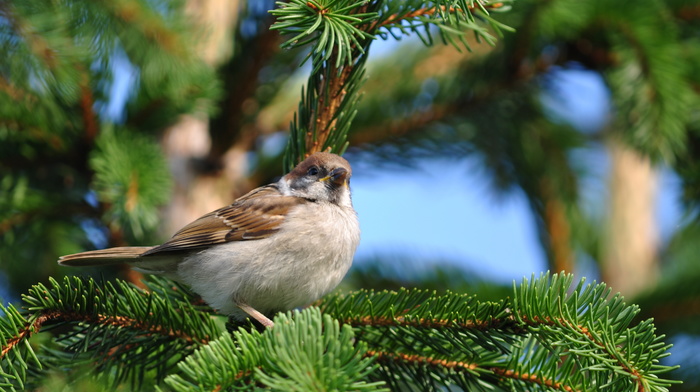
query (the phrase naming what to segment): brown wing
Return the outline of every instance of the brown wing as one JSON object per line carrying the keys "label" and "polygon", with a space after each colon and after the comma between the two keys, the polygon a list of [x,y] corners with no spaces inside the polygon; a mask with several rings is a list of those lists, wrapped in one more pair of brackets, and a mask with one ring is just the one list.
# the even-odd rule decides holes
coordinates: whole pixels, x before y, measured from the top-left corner
{"label": "brown wing", "polygon": [[275,184],[271,184],[256,189],[238,199],[232,204],[205,215],[184,227],[179,231],[167,242],[146,252],[142,256],[163,252],[188,250],[231,241],[252,240],[266,238],[278,231],[290,208],[309,201],[302,198],[282,195]]}

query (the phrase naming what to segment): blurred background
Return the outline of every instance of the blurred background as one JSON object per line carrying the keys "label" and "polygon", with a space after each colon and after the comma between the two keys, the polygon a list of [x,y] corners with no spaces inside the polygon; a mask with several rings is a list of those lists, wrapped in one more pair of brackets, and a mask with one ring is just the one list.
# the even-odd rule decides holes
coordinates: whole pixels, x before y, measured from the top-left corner
{"label": "blurred background", "polygon": [[[350,146],[345,156],[353,165],[352,191],[363,234],[354,266],[340,289],[418,287],[474,293],[485,299],[506,297],[515,281],[546,271],[564,271],[605,283],[641,308],[640,319],[654,317],[657,326],[675,346],[667,362],[684,365],[674,375],[686,382],[673,390],[700,389],[700,284],[700,232],[697,209],[700,198],[700,41],[700,1],[517,0],[510,11],[494,17],[514,29],[492,46],[469,39],[470,51],[436,42],[425,46],[426,36],[386,36],[372,45],[363,96],[349,135]],[[283,174],[281,160],[289,127],[310,69],[302,65],[304,51],[280,50],[280,34],[270,30],[272,0],[123,0],[106,2],[38,0],[30,2],[0,2],[0,301],[16,303],[31,284],[66,274],[84,273],[139,282],[139,275],[127,269],[75,270],[57,267],[57,256],[85,250],[123,245],[158,244],[190,221]]]}

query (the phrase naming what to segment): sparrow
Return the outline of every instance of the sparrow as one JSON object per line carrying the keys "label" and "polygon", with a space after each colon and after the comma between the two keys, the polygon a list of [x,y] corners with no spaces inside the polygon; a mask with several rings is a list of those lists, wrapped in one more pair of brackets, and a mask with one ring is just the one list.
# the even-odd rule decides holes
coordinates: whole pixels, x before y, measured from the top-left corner
{"label": "sparrow", "polygon": [[278,181],[255,189],[237,199],[230,205],[216,210],[203,216],[182,228],[162,245],[149,247],[119,247],[84,252],[60,257],[58,263],[65,266],[96,266],[126,263],[141,272],[165,276],[186,283],[213,308],[240,321],[250,316],[266,327],[272,327],[273,323],[270,319],[275,313],[307,305],[334,289],[340,282],[350,267],[360,239],[359,221],[352,204],[349,183],[352,172],[349,162],[336,154],[319,152],[311,155]]}

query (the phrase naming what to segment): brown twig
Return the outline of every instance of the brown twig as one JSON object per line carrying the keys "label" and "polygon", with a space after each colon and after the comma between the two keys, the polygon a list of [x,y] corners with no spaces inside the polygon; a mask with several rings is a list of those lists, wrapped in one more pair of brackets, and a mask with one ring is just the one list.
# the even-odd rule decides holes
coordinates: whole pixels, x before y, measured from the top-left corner
{"label": "brown twig", "polygon": [[312,112],[309,117],[311,122],[308,126],[309,131],[307,132],[305,141],[306,147],[306,157],[315,152],[321,151],[326,141],[335,128],[337,120],[338,111],[347,94],[345,86],[355,66],[349,64],[343,65],[339,69],[336,65],[337,56],[337,52],[333,52],[326,62],[326,67],[317,85],[316,90],[318,101],[317,107],[319,112]]}
{"label": "brown twig", "polygon": [[416,112],[400,118],[391,118],[388,124],[378,124],[365,127],[353,132],[350,137],[350,145],[371,144],[377,144],[382,142],[395,140],[397,138],[417,133],[424,130],[428,126],[458,112],[456,105],[451,105],[447,106],[438,104],[433,104],[429,109]]}
{"label": "brown twig", "polygon": [[[397,14],[393,14],[381,22],[374,22],[370,31],[373,31],[378,28],[385,27],[389,25],[399,23],[404,20],[428,16],[432,16],[438,13],[448,12],[447,13],[463,12],[461,8],[454,7],[438,6],[440,7],[424,8],[420,9],[401,15]],[[485,4],[481,4],[482,7],[489,9],[497,9],[503,7],[504,3]],[[476,4],[469,8],[470,11],[479,8]]]}
{"label": "brown twig", "polygon": [[523,333],[527,331],[518,326],[513,318],[481,320],[465,320],[461,321],[442,319],[407,318],[403,316],[395,317],[388,317],[364,316],[366,317],[341,320],[342,323],[350,325],[354,327],[373,326],[389,327],[398,326],[430,329],[437,328],[445,328],[447,327],[480,330],[487,330],[499,325],[503,328],[511,329],[516,333]]}
{"label": "brown twig", "polygon": [[480,369],[491,372],[502,378],[513,379],[532,383],[563,391],[572,392],[577,391],[572,387],[536,374],[520,373],[513,370],[495,367],[481,368],[478,364],[461,361],[453,361],[415,354],[395,353],[389,353],[372,350],[368,350],[364,356],[373,357],[380,362],[397,362],[408,363],[420,366],[429,366],[435,368],[443,368],[455,371],[475,371]]}
{"label": "brown twig", "polygon": [[396,353],[390,353],[372,350],[368,350],[365,355],[368,357],[374,357],[380,362],[405,362],[420,365],[427,365],[433,367],[460,370],[475,370],[479,368],[477,364],[460,361],[452,361],[414,354]]}
{"label": "brown twig", "polygon": [[153,325],[131,318],[120,316],[107,316],[99,314],[95,316],[88,316],[77,314],[65,314],[62,320],[69,321],[81,321],[104,325],[116,326],[123,328],[129,328],[144,331],[151,334],[155,334],[176,339],[183,340],[190,344],[206,344],[210,341],[208,337],[202,338],[198,338],[188,335],[181,331],[175,330],[158,325]]}
{"label": "brown twig", "polygon": [[489,370],[500,377],[529,382],[555,389],[570,392],[578,391],[572,387],[536,374],[528,373],[520,373],[513,370],[494,367],[490,367]]}
{"label": "brown twig", "polygon": [[75,313],[69,313],[52,310],[41,314],[31,323],[27,325],[14,337],[8,340],[6,344],[0,352],[0,358],[2,358],[16,346],[26,339],[30,338],[32,334],[37,333],[46,322],[55,321],[77,321],[95,324],[115,326],[143,331],[149,334],[155,334],[176,339],[180,339],[185,341],[190,344],[205,344],[209,342],[209,337],[202,338],[198,338],[185,334],[184,332],[175,330],[158,325],[151,325],[138,320],[122,316],[92,315],[87,315]]}
{"label": "brown twig", "polygon": [[33,334],[39,331],[39,330],[44,323],[48,321],[54,320],[58,317],[58,312],[49,312],[40,316],[32,323],[26,326],[21,330],[17,336],[12,338],[7,341],[6,345],[2,347],[2,350],[0,350],[0,359],[2,358],[16,346],[23,341],[28,338]]}
{"label": "brown twig", "polygon": [[[619,356],[609,350],[607,346],[596,338],[587,327],[572,322],[563,318],[537,317],[530,318],[521,317],[525,325],[518,323],[513,316],[505,319],[479,320],[468,320],[459,322],[454,320],[430,319],[407,319],[403,316],[395,317],[378,317],[366,316],[366,317],[346,319],[340,322],[356,327],[363,327],[367,326],[380,327],[407,326],[421,328],[441,328],[450,327],[485,330],[494,326],[501,324],[517,333],[526,333],[529,326],[538,326],[542,325],[555,326],[565,326],[582,334],[611,358],[618,358]],[[570,387],[564,386],[551,380],[543,379],[534,376],[536,381],[532,379],[534,375],[509,371],[510,373],[504,375],[509,377],[532,381],[558,389],[573,391]],[[639,371],[618,360],[619,365],[637,381],[637,392],[645,392],[642,376]],[[499,371],[507,372],[501,368]],[[497,370],[489,369],[495,372]]]}

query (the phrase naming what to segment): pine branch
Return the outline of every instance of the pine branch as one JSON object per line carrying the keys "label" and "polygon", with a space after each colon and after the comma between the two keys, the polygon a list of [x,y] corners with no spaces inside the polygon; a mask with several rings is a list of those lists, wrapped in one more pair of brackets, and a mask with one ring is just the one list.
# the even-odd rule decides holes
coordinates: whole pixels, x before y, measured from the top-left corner
{"label": "pine branch", "polygon": [[280,9],[271,11],[278,19],[271,29],[281,30],[282,34],[297,34],[281,46],[294,48],[311,42],[312,46],[309,56],[312,61],[312,72],[293,121],[290,127],[290,138],[285,155],[284,168],[290,170],[300,161],[312,153],[319,151],[332,151],[341,155],[347,146],[347,134],[350,124],[356,113],[355,106],[359,98],[359,89],[364,77],[364,64],[367,58],[366,54],[373,36],[365,31],[363,25],[377,16],[364,1],[352,1],[330,2],[332,7],[324,2],[307,2],[296,0],[288,3],[278,3]]}
{"label": "pine branch", "polygon": [[430,27],[434,26],[438,28],[443,43],[452,45],[459,50],[462,46],[471,52],[471,47],[465,38],[465,32],[469,31],[473,32],[477,42],[485,41],[491,45],[495,44],[496,38],[479,22],[486,22],[491,29],[500,36],[503,30],[514,31],[511,28],[491,18],[488,11],[505,11],[509,9],[508,2],[501,2],[492,4],[482,1],[453,0],[449,1],[426,2],[424,1],[387,3],[379,19],[372,27],[372,31],[384,38],[389,35],[397,39],[400,35],[415,34],[427,45],[432,45],[433,41],[432,34]]}
{"label": "pine branch", "polygon": [[23,387],[27,371],[32,369],[27,361],[11,360],[26,356],[33,358],[36,366],[40,369],[57,360],[58,353],[47,351],[35,353],[33,348],[27,344],[29,338],[48,324],[53,328],[60,326],[65,332],[57,337],[56,342],[63,352],[71,354],[76,361],[90,360],[99,368],[114,368],[115,383],[131,377],[132,384],[139,383],[148,369],[156,370],[156,379],[163,379],[176,360],[186,356],[198,346],[209,343],[211,337],[219,335],[222,330],[206,312],[201,312],[190,304],[191,296],[180,290],[175,290],[164,280],[155,279],[148,284],[152,291],[147,292],[123,282],[118,282],[116,286],[109,283],[98,285],[93,279],[67,278],[60,283],[52,279],[50,288],[38,283],[23,299],[30,313],[26,319],[11,308],[2,310],[11,316],[0,329],[2,348],[0,380]]}
{"label": "pine branch", "polygon": [[158,380],[171,371],[167,358],[191,356],[178,363],[179,371],[168,376],[165,382],[175,390],[217,390],[246,384],[284,390],[321,385],[331,388],[346,385],[359,390],[381,386],[368,380],[382,380],[397,391],[406,383],[429,390],[453,384],[467,390],[481,390],[486,385],[509,385],[515,389],[581,391],[608,386],[617,390],[664,391],[673,382],[659,377],[675,367],[658,365],[668,350],[649,320],[631,326],[637,307],[625,305],[619,296],[610,297],[610,290],[603,285],[573,285],[572,275],[556,275],[523,282],[515,291],[512,301],[482,302],[471,296],[449,293],[443,295],[417,290],[390,292],[363,291],[330,297],[321,302],[324,316],[316,308],[277,317],[275,328],[262,332],[239,330],[230,335],[211,323],[208,313],[192,307],[190,294],[174,289],[164,279],[150,282],[150,294],[126,284],[100,286],[90,279],[67,278],[61,283],[52,280],[51,289],[39,284],[24,299],[32,316],[25,319],[13,308],[3,309],[7,316],[2,323],[2,374],[6,382],[12,380],[22,386],[31,362],[42,363],[26,341],[46,324],[74,326],[73,331],[58,337],[64,351],[98,358],[98,368],[118,365],[117,381],[134,374],[157,356]]}
{"label": "pine branch", "polygon": [[[456,45],[452,37],[456,36],[469,48],[464,38],[464,30],[473,30],[478,39],[483,38],[492,44],[495,40],[477,22],[471,11],[478,11],[483,19],[496,29],[505,27],[488,18],[486,8],[498,9],[505,8],[503,3],[486,6],[480,2],[467,2],[463,1],[439,2],[429,7],[426,2],[422,8],[415,4],[354,1],[310,1],[294,0],[284,3],[278,1],[279,9],[271,11],[278,19],[271,28],[294,36],[281,46],[291,48],[308,44],[312,46],[309,56],[312,60],[312,74],[290,129],[291,136],[285,156],[284,169],[290,169],[298,162],[311,153],[324,150],[342,153],[346,147],[347,130],[355,112],[358,85],[362,80],[364,60],[371,43],[379,28],[398,29],[403,33],[413,32],[422,37],[418,27],[425,28],[427,36],[426,43],[431,43],[428,25],[436,25],[442,30],[443,40]],[[413,20],[407,28],[401,23],[407,20]]]}
{"label": "pine branch", "polygon": [[[54,320],[59,318],[60,314],[56,312],[47,312],[47,314],[42,314],[24,327],[18,329],[15,335],[11,338],[6,340],[0,352],[0,360],[5,357],[8,353],[14,349],[25,340],[30,338],[31,335],[39,331],[45,322]],[[3,308],[3,313],[12,312],[10,311],[16,312],[16,310],[9,310],[12,308]]]}
{"label": "pine branch", "polygon": [[504,379],[513,379],[511,380],[522,382],[527,385],[535,385],[543,387],[549,390],[553,390],[571,392],[582,392],[585,390],[579,389],[575,389],[562,383],[541,376],[536,374],[521,373],[509,369],[495,368],[496,367],[489,369],[495,374]]}
{"label": "pine branch", "polygon": [[[300,312],[281,314],[275,318],[275,327],[262,333],[240,329],[232,334],[225,334],[210,344],[198,350],[179,365],[182,374],[168,377],[164,382],[176,391],[204,391],[221,390],[248,385],[251,390],[253,386],[280,391],[293,391],[326,390],[349,391],[382,390],[382,383],[365,381],[366,376],[374,370],[373,359],[365,355],[366,346],[361,342],[355,344],[352,329],[347,326],[342,327],[327,315],[322,315],[317,308],[310,308]],[[210,364],[222,364],[213,368]]]}
{"label": "pine branch", "polygon": [[[637,392],[663,390],[673,381],[658,379],[658,373],[671,371],[674,367],[659,365],[659,360],[667,355],[668,346],[659,340],[664,336],[656,336],[652,320],[645,320],[634,326],[629,326],[639,311],[638,307],[625,305],[620,294],[610,296],[611,290],[603,284],[584,286],[584,280],[580,281],[572,292],[573,275],[542,276],[531,281],[525,280],[515,291],[513,307],[516,319],[526,325],[538,342],[547,347],[553,347],[552,343],[557,342],[556,350],[568,353],[563,361],[573,368],[581,366],[587,377],[600,375],[586,370],[588,361],[591,369],[606,369],[612,372],[610,376],[597,378],[606,380],[607,384],[627,387],[632,384]],[[590,383],[586,378],[578,377],[583,385]],[[571,355],[577,355],[576,362],[581,365],[574,365]],[[539,358],[544,363],[549,362],[548,358]]]}
{"label": "pine branch", "polygon": [[312,106],[312,110],[309,114],[309,118],[312,123],[307,124],[307,129],[313,129],[314,132],[308,131],[305,136],[306,156],[315,152],[321,151],[322,148],[326,143],[333,130],[334,132],[337,124],[339,110],[347,94],[345,87],[352,72],[353,74],[354,66],[346,66],[339,69],[335,64],[338,54],[333,52],[324,68],[323,76],[317,80],[317,85],[315,93],[318,103]]}
{"label": "pine branch", "polygon": [[[370,31],[374,31],[379,27],[388,27],[391,25],[399,25],[404,21],[410,19],[416,19],[424,17],[431,17],[437,15],[464,13],[461,8],[452,6],[440,5],[436,5],[431,8],[422,8],[402,14],[398,13],[391,14],[380,22],[375,22],[375,25],[370,28]],[[491,3],[476,2],[467,7],[471,12],[477,9],[499,9],[504,7],[506,3]]]}
{"label": "pine branch", "polygon": [[124,129],[117,131],[112,128],[107,128],[97,137],[96,146],[90,158],[90,167],[94,172],[93,188],[105,206],[104,211],[114,225],[136,238],[141,239],[147,231],[155,228],[160,222],[157,208],[168,200],[172,184],[169,170],[162,155],[162,151],[153,138]]}
{"label": "pine branch", "polygon": [[32,335],[38,331],[37,329],[44,320],[37,318],[35,328],[24,328],[25,325],[29,324],[22,314],[12,305],[6,307],[0,303],[0,311],[4,315],[0,320],[0,388],[9,387],[14,390],[13,386],[16,385],[23,390],[27,375],[27,371],[32,365],[41,367],[41,363],[34,352],[28,340]]}
{"label": "pine branch", "polygon": [[482,370],[478,364],[458,361],[451,361],[417,355],[397,354],[368,350],[366,355],[373,357],[380,363],[385,363],[392,362],[393,364],[400,363],[405,365],[422,367],[426,366],[438,370],[443,370],[459,372],[476,373],[479,371],[486,373],[491,373],[504,380],[511,379],[519,381],[523,381],[529,384],[535,384],[549,388],[553,390],[558,390],[570,392],[579,391],[561,383],[545,378],[541,378],[537,375],[525,373],[522,374],[512,370],[496,367],[492,367]]}
{"label": "pine branch", "polygon": [[105,2],[105,10],[111,12],[114,17],[119,20],[126,26],[139,30],[144,37],[154,43],[160,48],[177,57],[185,57],[188,52],[186,51],[187,45],[183,44],[181,35],[175,30],[165,24],[164,19],[159,16],[154,9],[145,6],[146,4],[139,1],[127,1]]}
{"label": "pine branch", "polygon": [[[449,293],[443,296],[417,291],[382,292],[378,293],[361,291],[350,295],[327,298],[321,305],[325,312],[356,329],[358,338],[368,343],[370,350],[383,357],[384,372],[387,377],[398,372],[408,372],[415,385],[422,385],[432,378],[421,368],[449,364],[465,371],[457,378],[445,373],[445,382],[469,388],[484,377],[495,377],[501,383],[515,383],[528,390],[538,386],[546,390],[584,391],[602,385],[614,386],[619,390],[662,391],[674,381],[658,378],[659,374],[670,371],[675,367],[659,365],[659,360],[666,355],[669,347],[661,342],[649,320],[630,326],[638,308],[624,304],[619,295],[608,299],[610,291],[605,285],[584,286],[582,281],[573,289],[573,276],[560,274],[524,282],[515,292],[513,302],[483,303],[471,297]],[[405,368],[410,363],[412,371]]]}

